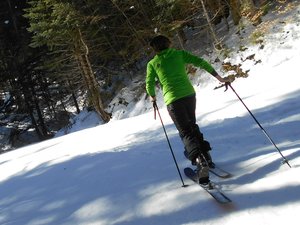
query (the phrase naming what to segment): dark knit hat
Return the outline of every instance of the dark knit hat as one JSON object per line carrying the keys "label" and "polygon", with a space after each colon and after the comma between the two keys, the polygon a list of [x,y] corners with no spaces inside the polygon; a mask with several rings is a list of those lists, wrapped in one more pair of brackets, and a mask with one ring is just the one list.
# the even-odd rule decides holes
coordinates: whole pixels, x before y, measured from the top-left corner
{"label": "dark knit hat", "polygon": [[150,46],[156,51],[158,52],[163,50],[169,48],[169,47],[171,43],[170,39],[167,37],[163,35],[159,35],[155,37],[150,41]]}

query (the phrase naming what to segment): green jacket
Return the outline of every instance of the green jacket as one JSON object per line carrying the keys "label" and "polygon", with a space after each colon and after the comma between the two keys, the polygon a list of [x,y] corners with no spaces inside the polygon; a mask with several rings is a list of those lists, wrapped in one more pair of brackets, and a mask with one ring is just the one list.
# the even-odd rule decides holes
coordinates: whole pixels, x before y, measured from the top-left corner
{"label": "green jacket", "polygon": [[212,74],[215,73],[214,68],[207,62],[203,59],[182,50],[177,50],[172,48],[168,48],[158,53],[152,60],[148,62],[147,66],[146,87],[147,93],[151,96],[155,96],[155,82],[157,78],[162,86],[164,100],[167,105],[181,98],[192,95],[195,91],[192,85],[186,72],[185,64],[192,64],[197,67],[201,68]]}

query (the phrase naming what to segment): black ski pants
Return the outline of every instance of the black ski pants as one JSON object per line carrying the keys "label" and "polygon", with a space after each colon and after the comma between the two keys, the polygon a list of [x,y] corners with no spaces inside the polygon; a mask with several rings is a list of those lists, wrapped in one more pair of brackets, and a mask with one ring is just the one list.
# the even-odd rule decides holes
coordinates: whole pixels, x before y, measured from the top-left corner
{"label": "black ski pants", "polygon": [[179,133],[180,138],[181,138],[184,145],[185,149],[188,153],[189,160],[194,161],[200,153],[209,151],[211,149],[209,144],[206,140],[205,142],[203,136],[196,122],[195,109],[196,111],[196,96],[192,95],[179,99],[172,103],[167,106],[167,109]]}

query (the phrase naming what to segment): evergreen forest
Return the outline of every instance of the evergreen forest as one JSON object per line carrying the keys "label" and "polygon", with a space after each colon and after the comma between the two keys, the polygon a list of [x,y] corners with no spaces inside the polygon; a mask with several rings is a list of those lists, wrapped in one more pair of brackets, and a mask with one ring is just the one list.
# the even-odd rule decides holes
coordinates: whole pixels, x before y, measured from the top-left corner
{"label": "evergreen forest", "polygon": [[[0,101],[1,151],[8,150],[29,144],[26,140],[20,141],[20,135],[30,132],[38,142],[50,138],[61,128],[68,125],[71,116],[80,113],[82,109],[94,110],[105,123],[109,122],[112,116],[112,111],[109,105],[116,94],[125,86],[137,79],[143,80],[145,75],[145,69],[147,62],[154,54],[147,43],[157,34],[164,34],[170,37],[176,47],[184,49],[191,38],[190,31],[206,33],[206,41],[212,50],[224,55],[229,51],[228,47],[222,43],[222,37],[214,28],[220,24],[229,30],[229,23],[241,28],[241,20],[246,20],[254,26],[258,25],[263,17],[270,9],[280,5],[287,4],[287,0],[111,0],[0,0]],[[145,93],[145,88],[142,84],[136,91],[137,94]]]}

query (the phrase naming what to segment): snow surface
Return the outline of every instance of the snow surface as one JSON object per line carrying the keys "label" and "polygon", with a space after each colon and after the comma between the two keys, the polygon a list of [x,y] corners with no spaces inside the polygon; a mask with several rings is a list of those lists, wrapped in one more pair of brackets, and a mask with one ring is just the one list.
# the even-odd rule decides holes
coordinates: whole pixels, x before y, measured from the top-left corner
{"label": "snow surface", "polygon": [[[81,123],[75,123],[72,127],[75,132],[0,155],[0,224],[27,225],[58,224],[71,225],[140,225],[148,224],[175,225],[179,224],[198,225],[239,225],[254,225],[299,224],[300,199],[300,91],[298,66],[300,61],[300,7],[298,6],[284,18],[285,23],[273,20],[277,31],[264,37],[269,40],[261,50],[254,46],[232,58],[231,62],[239,62],[241,54],[248,55],[254,52],[262,62],[258,64],[248,62],[242,65],[251,69],[247,79],[237,79],[232,85],[267,131],[292,166],[281,165],[281,158],[275,148],[264,135],[231,90],[224,93],[224,89],[212,90],[218,84],[214,79],[206,86],[197,86],[197,119],[202,131],[213,147],[212,155],[216,163],[234,175],[228,179],[222,179],[212,175],[211,179],[218,183],[223,191],[234,202],[224,205],[218,204],[205,192],[182,175],[188,187],[183,189],[159,120],[154,120],[153,110],[141,115],[120,120],[113,120],[107,124],[100,125],[97,117],[86,112],[80,118]],[[183,146],[163,104],[159,104],[160,110],[173,149],[181,171],[190,164],[182,154]],[[131,108],[148,106],[150,103],[140,103]],[[84,127],[87,118],[89,128]]]}

